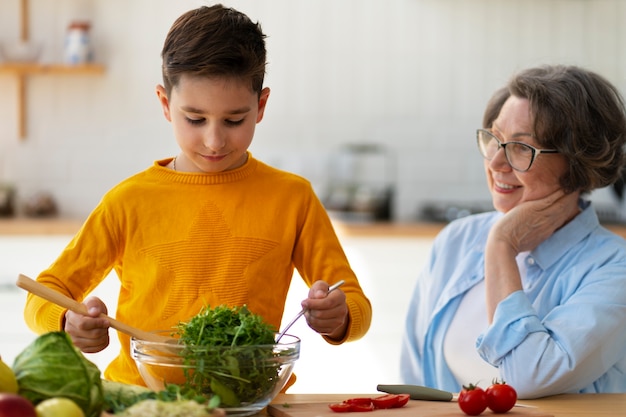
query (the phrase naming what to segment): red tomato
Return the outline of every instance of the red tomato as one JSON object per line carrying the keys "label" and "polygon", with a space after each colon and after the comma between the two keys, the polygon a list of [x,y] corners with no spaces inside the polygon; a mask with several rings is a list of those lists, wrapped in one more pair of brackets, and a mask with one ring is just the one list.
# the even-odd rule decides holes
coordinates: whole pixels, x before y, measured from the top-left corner
{"label": "red tomato", "polygon": [[369,405],[372,403],[372,399],[367,397],[358,397],[356,398],[351,398],[347,400],[343,402],[346,403],[353,405]]}
{"label": "red tomato", "polygon": [[345,402],[341,403],[337,403],[329,404],[329,407],[332,411],[337,412],[350,412],[352,406],[349,404]]}
{"label": "red tomato", "polygon": [[487,407],[487,396],[485,392],[482,388],[470,384],[469,386],[464,386],[459,395],[458,402],[460,408],[465,414],[473,416],[481,414]]}
{"label": "red tomato", "polygon": [[329,404],[329,408],[333,411],[338,412],[363,412],[372,411],[375,409],[385,409],[402,407],[407,404],[410,398],[409,394],[387,394],[375,398],[361,397],[352,398],[345,400],[341,403],[337,403]]}
{"label": "red tomato", "polygon": [[375,407],[375,408],[379,408],[384,409],[391,408],[396,404],[398,400],[396,395],[394,394],[386,394],[388,395],[383,395],[372,399],[372,402]]}
{"label": "red tomato", "polygon": [[517,398],[517,394],[514,388],[504,382],[493,381],[495,382],[485,390],[487,397],[487,406],[495,413],[505,413],[511,409],[515,405]]}
{"label": "red tomato", "polygon": [[410,398],[410,395],[408,394],[398,394],[397,397],[398,397],[398,401],[396,403],[393,408],[399,408],[405,406],[408,402]]}
{"label": "red tomato", "polygon": [[363,412],[372,411],[374,410],[374,406],[371,402],[368,404],[350,404],[351,408],[351,411],[358,412]]}
{"label": "red tomato", "polygon": [[344,401],[341,403],[337,403],[329,404],[329,408],[333,411],[338,412],[365,412],[374,410],[374,406],[370,398],[353,398]]}
{"label": "red tomato", "polygon": [[372,402],[375,408],[382,409],[394,408],[398,408],[402,407],[407,404],[410,398],[409,394],[388,394],[377,397],[371,399]]}

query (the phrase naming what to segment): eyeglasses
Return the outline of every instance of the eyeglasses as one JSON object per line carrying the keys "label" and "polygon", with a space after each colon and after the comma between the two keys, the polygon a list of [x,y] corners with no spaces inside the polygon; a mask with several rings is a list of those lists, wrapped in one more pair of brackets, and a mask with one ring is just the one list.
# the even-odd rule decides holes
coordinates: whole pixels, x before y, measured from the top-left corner
{"label": "eyeglasses", "polygon": [[530,145],[520,142],[515,141],[503,143],[497,137],[487,130],[483,129],[477,129],[477,142],[479,150],[483,157],[488,160],[492,160],[500,148],[504,149],[505,156],[510,166],[517,171],[521,172],[525,172],[529,170],[538,155],[543,153],[550,154],[559,153],[559,151],[554,149],[538,149]]}

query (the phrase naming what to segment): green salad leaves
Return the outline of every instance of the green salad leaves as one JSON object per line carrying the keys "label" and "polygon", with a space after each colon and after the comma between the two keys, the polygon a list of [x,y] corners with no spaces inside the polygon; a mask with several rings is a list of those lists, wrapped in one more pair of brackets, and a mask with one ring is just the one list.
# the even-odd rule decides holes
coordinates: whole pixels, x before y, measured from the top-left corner
{"label": "green salad leaves", "polygon": [[75,402],[83,411],[86,417],[99,417],[103,408],[103,391],[100,371],[96,365],[88,360],[84,356],[73,344],[69,336],[64,332],[57,331],[44,334],[35,339],[31,344],[16,357],[12,368],[16,376],[20,388],[19,393],[35,404],[52,397],[66,397]]}
{"label": "green salad leaves", "polygon": [[185,370],[186,383],[185,389],[200,393],[218,395],[223,405],[233,407],[253,403],[273,390],[278,380],[280,365],[271,360],[275,355],[273,350],[276,329],[264,322],[261,317],[250,312],[246,306],[240,307],[219,306],[214,308],[206,307],[188,322],[178,324],[177,334],[180,338],[179,342],[187,346],[182,352],[185,364],[194,367]]}
{"label": "green salad leaves", "polygon": [[[180,404],[194,402],[201,405],[206,410],[211,410],[219,407],[219,397],[215,396],[209,402],[204,396],[198,395],[191,391],[183,393],[180,386],[173,384],[166,385],[164,390],[156,392],[144,386],[140,386],[102,379],[102,384],[104,395],[105,411],[111,412],[115,414],[119,414],[129,408],[139,403],[149,400],[157,401],[158,404],[165,403],[169,403]],[[170,407],[176,407],[175,404]]]}
{"label": "green salad leaves", "polygon": [[274,337],[276,329],[264,322],[263,318],[250,312],[246,306],[238,307],[230,307],[222,305],[214,308],[205,307],[187,322],[180,323],[177,327],[180,338],[180,342],[190,346],[237,346],[274,344]]}

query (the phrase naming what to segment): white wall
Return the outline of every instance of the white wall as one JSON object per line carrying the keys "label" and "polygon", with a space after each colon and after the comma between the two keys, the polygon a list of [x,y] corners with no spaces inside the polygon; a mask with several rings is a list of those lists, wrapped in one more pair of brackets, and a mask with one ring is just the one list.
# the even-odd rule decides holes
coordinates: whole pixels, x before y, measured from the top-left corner
{"label": "white wall", "polygon": [[[474,129],[479,125],[486,100],[517,69],[544,63],[579,64],[602,73],[624,91],[626,87],[623,47],[625,39],[626,3],[620,0],[242,0],[224,1],[260,21],[268,37],[269,60],[267,84],[272,90],[269,106],[251,149],[261,159],[309,177],[322,195],[329,155],[342,143],[360,141],[385,143],[397,156],[398,185],[395,217],[401,220],[413,219],[421,202],[432,199],[481,201],[489,198],[483,183],[482,165],[474,144]],[[182,12],[208,2],[184,0],[31,0],[31,38],[46,42],[45,61],[57,60],[61,55],[64,30],[71,17],[92,18],[97,60],[107,65],[104,76],[31,76],[28,85],[28,137],[22,142],[17,135],[16,84],[8,74],[0,77],[0,181],[15,183],[22,199],[39,190],[52,191],[64,215],[84,217],[108,188],[127,176],[148,166],[154,160],[173,155],[177,149],[169,126],[162,116],[153,89],[160,80],[160,49],[169,26]],[[18,37],[18,0],[0,0],[0,41]]]}

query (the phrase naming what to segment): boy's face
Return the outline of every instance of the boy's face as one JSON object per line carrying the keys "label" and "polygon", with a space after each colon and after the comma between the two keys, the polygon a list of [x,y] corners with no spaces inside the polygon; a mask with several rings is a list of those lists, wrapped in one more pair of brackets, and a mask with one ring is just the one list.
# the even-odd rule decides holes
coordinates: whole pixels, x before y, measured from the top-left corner
{"label": "boy's face", "polygon": [[169,99],[162,86],[157,86],[157,94],[161,103],[165,117],[173,126],[174,134],[183,154],[176,158],[177,169],[189,172],[220,172],[238,168],[246,162],[247,150],[253,139],[256,124],[261,121],[269,94],[269,89],[264,87],[259,98],[256,92],[251,91],[249,84],[236,79],[182,76],[178,85],[173,88]]}

